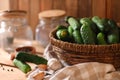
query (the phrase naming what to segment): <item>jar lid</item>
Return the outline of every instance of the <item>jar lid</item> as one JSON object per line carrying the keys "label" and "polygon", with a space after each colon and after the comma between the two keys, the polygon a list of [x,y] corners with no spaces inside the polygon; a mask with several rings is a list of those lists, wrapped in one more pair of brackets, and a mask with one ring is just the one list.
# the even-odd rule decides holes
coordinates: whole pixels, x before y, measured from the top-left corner
{"label": "jar lid", "polygon": [[66,12],[63,10],[46,10],[48,11],[43,11],[39,13],[39,18],[52,18],[61,17],[65,16]]}
{"label": "jar lid", "polygon": [[23,10],[8,10],[4,11],[1,11],[0,13],[0,17],[10,18],[11,17],[25,17],[25,16],[27,12]]}

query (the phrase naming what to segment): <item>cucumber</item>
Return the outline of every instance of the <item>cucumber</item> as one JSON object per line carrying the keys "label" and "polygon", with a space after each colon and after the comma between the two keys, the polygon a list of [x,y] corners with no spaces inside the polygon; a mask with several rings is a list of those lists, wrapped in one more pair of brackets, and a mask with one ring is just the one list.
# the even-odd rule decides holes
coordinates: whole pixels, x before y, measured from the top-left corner
{"label": "cucumber", "polygon": [[68,23],[68,19],[73,16],[66,16],[64,20],[67,24]]}
{"label": "cucumber", "polygon": [[87,23],[95,33],[98,33],[99,31],[96,24],[89,18],[85,17],[86,18],[81,18],[80,21],[81,24]]}
{"label": "cucumber", "polygon": [[56,34],[57,38],[63,41],[69,41],[69,34],[67,29],[61,29],[57,30]]}
{"label": "cucumber", "polygon": [[68,26],[68,32],[71,38],[73,35],[73,31],[74,31],[71,26]]}
{"label": "cucumber", "polygon": [[79,44],[82,44],[83,43],[80,32],[79,30],[75,30],[73,33],[73,37],[75,42]]}
{"label": "cucumber", "polygon": [[68,20],[69,25],[73,28],[73,30],[81,29],[80,28],[81,26],[77,19],[73,18],[75,17],[70,17]]}
{"label": "cucumber", "polygon": [[28,64],[17,59],[14,59],[13,62],[15,66],[19,68],[22,72],[26,73],[32,70],[31,69],[31,68]]}
{"label": "cucumber", "polygon": [[95,37],[93,32],[89,25],[85,24],[84,23],[81,27],[80,31],[82,39],[83,39],[84,44],[95,44]]}
{"label": "cucumber", "polygon": [[17,59],[23,62],[30,62],[36,64],[47,64],[47,60],[44,58],[37,55],[31,54],[24,52],[18,52],[16,56],[16,60]]}
{"label": "cucumber", "polygon": [[117,28],[112,29],[109,33],[108,32],[107,39],[109,44],[112,44],[119,43],[120,38],[119,35],[119,29]]}
{"label": "cucumber", "polygon": [[94,16],[92,19],[92,20],[97,26],[100,31],[106,33],[110,30],[110,26],[109,28],[107,21],[109,20],[105,18],[101,18],[97,16]]}
{"label": "cucumber", "polygon": [[97,40],[99,45],[106,45],[107,43],[105,39],[105,35],[101,32],[97,34]]}
{"label": "cucumber", "polygon": [[111,28],[115,28],[118,27],[116,22],[114,20],[110,19],[109,18],[108,23]]}
{"label": "cucumber", "polygon": [[61,25],[57,25],[57,30],[62,29],[67,29],[65,26]]}

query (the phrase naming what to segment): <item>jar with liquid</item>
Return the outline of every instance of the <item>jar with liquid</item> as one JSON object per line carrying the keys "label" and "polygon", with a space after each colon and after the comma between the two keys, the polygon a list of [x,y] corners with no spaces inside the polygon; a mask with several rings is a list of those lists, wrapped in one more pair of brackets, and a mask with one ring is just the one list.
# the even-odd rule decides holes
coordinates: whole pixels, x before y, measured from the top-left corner
{"label": "jar with liquid", "polygon": [[[33,40],[33,33],[31,28],[28,24],[26,16],[27,15],[26,11],[18,10],[13,10],[11,11],[4,11],[0,12],[0,18],[1,26],[5,26],[4,27],[4,30],[5,28],[7,32],[8,29],[8,32],[11,32],[13,37],[13,42],[16,41],[22,41],[27,41],[27,43],[26,42],[24,42],[24,45],[23,43],[18,45],[16,43],[15,47],[19,46],[28,45],[26,44],[28,43],[29,46],[31,44],[31,40]],[[9,33],[8,36],[10,35]],[[3,27],[0,27],[2,28],[3,28]]]}
{"label": "jar with liquid", "polygon": [[49,10],[41,12],[39,14],[39,23],[36,28],[36,33],[35,38],[40,44],[41,45],[44,47],[46,47],[49,43],[49,33],[58,25],[64,25],[64,19],[66,12],[62,10]]}

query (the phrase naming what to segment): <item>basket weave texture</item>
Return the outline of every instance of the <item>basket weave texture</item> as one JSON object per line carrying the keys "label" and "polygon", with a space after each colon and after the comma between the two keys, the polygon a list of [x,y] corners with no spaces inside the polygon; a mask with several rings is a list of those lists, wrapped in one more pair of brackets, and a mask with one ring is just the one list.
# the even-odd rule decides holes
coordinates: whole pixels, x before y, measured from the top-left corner
{"label": "basket weave texture", "polygon": [[66,42],[56,39],[55,33],[56,35],[56,29],[54,30],[50,33],[50,41],[52,45],[53,49],[53,51],[55,51],[59,57],[69,64],[71,65],[84,62],[99,62],[112,64],[116,67],[114,68],[120,68],[120,44],[104,45],[89,45],[81,44],[81,45],[79,44]]}

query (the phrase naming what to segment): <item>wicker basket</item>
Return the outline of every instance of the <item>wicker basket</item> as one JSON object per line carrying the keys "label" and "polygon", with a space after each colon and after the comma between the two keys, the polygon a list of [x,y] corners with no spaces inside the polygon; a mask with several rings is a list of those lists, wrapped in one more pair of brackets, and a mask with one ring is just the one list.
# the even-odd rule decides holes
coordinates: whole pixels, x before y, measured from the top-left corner
{"label": "wicker basket", "polygon": [[53,49],[53,51],[55,51],[59,57],[69,64],[73,65],[74,64],[85,62],[96,62],[109,63],[114,65],[116,69],[120,68],[120,44],[104,45],[87,45],[83,44],[83,45],[72,43],[66,42],[56,39],[55,32],[56,34],[56,29],[54,30],[50,33],[50,41],[52,45]]}

